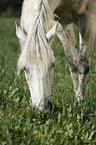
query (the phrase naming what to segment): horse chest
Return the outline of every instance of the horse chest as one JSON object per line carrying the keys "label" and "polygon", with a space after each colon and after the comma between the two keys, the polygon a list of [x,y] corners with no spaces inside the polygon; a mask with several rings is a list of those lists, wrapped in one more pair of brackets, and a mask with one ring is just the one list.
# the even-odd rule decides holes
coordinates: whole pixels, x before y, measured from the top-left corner
{"label": "horse chest", "polygon": [[57,7],[54,12],[58,17],[60,22],[60,23],[67,24],[74,23],[74,19],[75,21],[79,16],[84,14],[85,13],[88,2],[88,0],[66,0],[68,1],[61,0],[61,2]]}

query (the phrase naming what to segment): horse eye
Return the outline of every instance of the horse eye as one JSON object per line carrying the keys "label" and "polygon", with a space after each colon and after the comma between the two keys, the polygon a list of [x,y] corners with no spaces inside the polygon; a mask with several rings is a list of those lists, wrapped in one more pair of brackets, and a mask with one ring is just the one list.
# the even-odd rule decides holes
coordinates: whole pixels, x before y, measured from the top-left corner
{"label": "horse eye", "polygon": [[28,72],[29,70],[29,68],[24,67],[24,71]]}
{"label": "horse eye", "polygon": [[55,64],[53,61],[50,66],[51,70],[54,66]]}
{"label": "horse eye", "polygon": [[24,71],[26,71],[26,67],[24,67]]}

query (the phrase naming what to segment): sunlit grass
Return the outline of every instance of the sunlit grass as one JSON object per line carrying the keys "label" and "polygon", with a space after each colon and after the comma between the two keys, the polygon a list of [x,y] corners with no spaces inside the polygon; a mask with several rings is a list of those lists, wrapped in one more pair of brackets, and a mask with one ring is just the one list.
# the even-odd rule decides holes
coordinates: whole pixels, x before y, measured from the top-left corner
{"label": "sunlit grass", "polygon": [[[92,60],[90,73],[87,79],[87,88],[88,98],[86,102],[80,106],[77,101],[74,94],[72,81],[66,60],[62,46],[56,36],[55,41],[59,43],[54,43],[52,45],[56,59],[55,63],[54,80],[52,88],[52,98],[54,106],[58,109],[53,110],[53,111],[46,114],[38,112],[33,112],[31,107],[30,100],[30,93],[23,73],[19,76],[17,76],[17,63],[20,53],[20,47],[17,39],[15,35],[15,20],[20,21],[15,18],[11,19],[5,18],[0,18],[0,144],[3,145],[29,145],[27,144],[33,145],[37,144],[38,145],[54,145],[52,144],[59,145],[57,144],[64,145],[80,145],[85,143],[95,145],[96,141],[96,64],[96,50],[93,49]],[[76,36],[78,39],[77,32],[76,32]],[[94,47],[96,46],[96,41]]]}

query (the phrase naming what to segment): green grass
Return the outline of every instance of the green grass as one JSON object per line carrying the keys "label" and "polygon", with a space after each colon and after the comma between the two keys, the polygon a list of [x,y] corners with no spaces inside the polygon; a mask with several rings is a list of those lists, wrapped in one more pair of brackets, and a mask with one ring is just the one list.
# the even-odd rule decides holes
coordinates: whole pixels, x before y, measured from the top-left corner
{"label": "green grass", "polygon": [[[73,145],[90,144],[95,145],[96,141],[96,64],[96,49],[93,49],[91,68],[90,73],[87,79],[87,88],[88,98],[86,102],[80,106],[77,101],[74,94],[72,81],[66,60],[62,46],[57,38],[56,39],[52,46],[55,54],[56,60],[54,76],[54,80],[52,89],[52,93],[53,103],[58,109],[48,113],[47,115],[42,113],[37,112],[33,112],[31,107],[30,100],[30,95],[29,91],[28,86],[25,80],[24,73],[17,77],[17,63],[20,53],[20,47],[17,39],[15,33],[15,26],[14,21],[19,19],[11,18],[12,19],[4,18],[0,18],[0,145],[29,145],[27,144],[34,145]],[[76,35],[78,39],[78,37],[76,30]],[[96,41],[94,46],[96,46]],[[57,42],[59,43],[54,43]]]}

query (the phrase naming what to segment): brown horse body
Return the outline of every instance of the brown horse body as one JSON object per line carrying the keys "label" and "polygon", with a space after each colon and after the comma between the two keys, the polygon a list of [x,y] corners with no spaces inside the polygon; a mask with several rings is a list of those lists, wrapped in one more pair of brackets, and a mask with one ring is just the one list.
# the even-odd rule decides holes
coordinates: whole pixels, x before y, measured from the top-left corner
{"label": "brown horse body", "polygon": [[[63,34],[65,41],[64,47],[67,60],[68,60],[69,67],[73,80],[74,87],[76,95],[79,101],[80,97],[82,99],[86,98],[86,77],[89,71],[90,63],[91,59],[91,55],[95,38],[96,32],[96,0],[66,0],[68,1],[62,0],[57,0],[57,6],[56,4],[56,0],[53,0],[52,3],[52,8],[55,15],[55,20],[60,22],[63,26],[64,29]],[[77,25],[77,26],[79,29],[79,54],[76,48],[76,42],[73,30],[73,24]]]}

